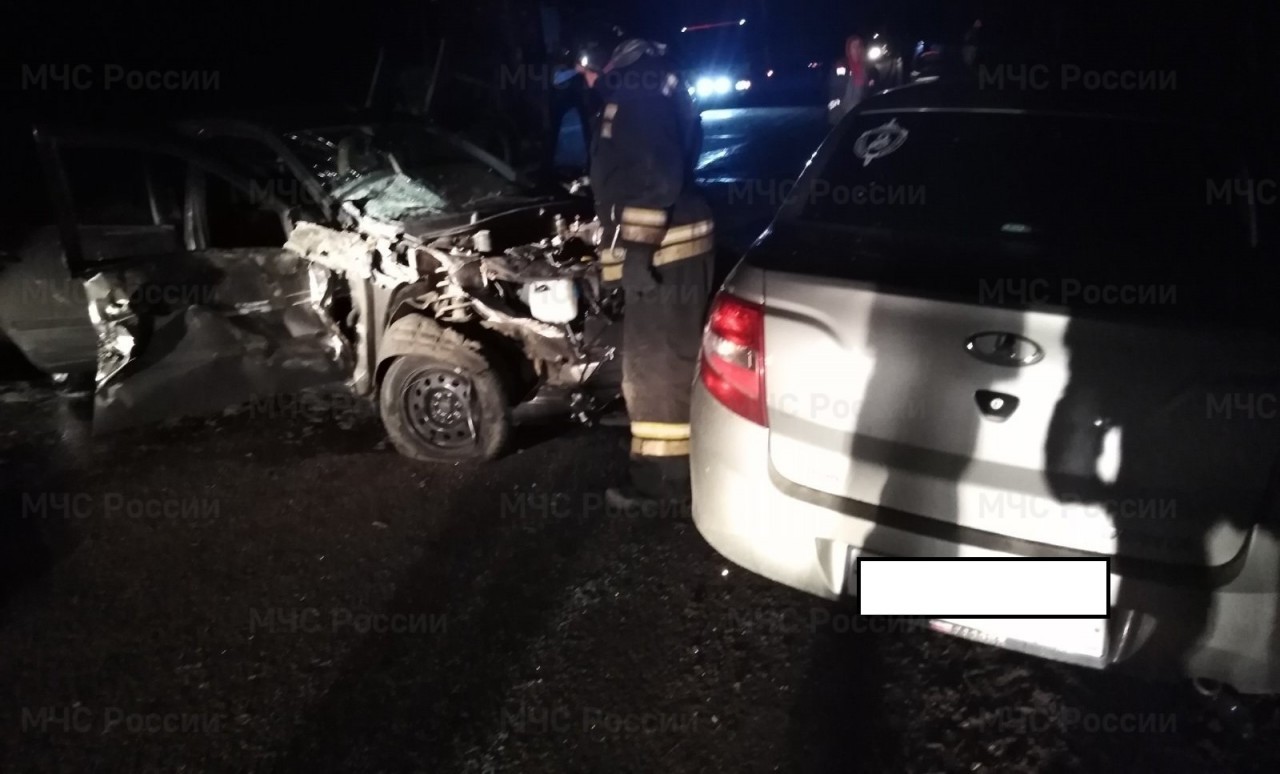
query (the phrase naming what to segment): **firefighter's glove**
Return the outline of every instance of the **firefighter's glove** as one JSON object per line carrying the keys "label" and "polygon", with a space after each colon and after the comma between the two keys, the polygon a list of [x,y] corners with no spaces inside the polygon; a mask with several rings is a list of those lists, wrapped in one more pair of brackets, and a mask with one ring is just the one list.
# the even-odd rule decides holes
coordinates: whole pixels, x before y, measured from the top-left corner
{"label": "firefighter's glove", "polygon": [[657,246],[634,243],[624,243],[625,254],[623,268],[622,286],[628,294],[643,293],[651,291],[658,287],[659,281],[653,266],[653,259],[657,250]]}
{"label": "firefighter's glove", "polygon": [[627,207],[622,210],[620,230],[621,242],[624,249],[623,287],[630,294],[647,292],[656,289],[659,283],[653,264],[655,255],[667,234],[668,215],[665,210],[636,207]]}

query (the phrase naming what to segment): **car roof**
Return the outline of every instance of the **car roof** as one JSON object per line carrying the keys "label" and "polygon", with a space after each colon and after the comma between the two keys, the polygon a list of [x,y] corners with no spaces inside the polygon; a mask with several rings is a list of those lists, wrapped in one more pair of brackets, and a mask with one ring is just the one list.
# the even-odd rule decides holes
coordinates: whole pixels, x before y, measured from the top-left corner
{"label": "car roof", "polygon": [[324,128],[348,126],[411,123],[428,124],[427,119],[403,113],[336,106],[312,105],[257,110],[225,111],[203,115],[187,116],[180,123],[194,125],[211,122],[237,122],[251,124],[278,134]]}
{"label": "car roof", "polygon": [[412,116],[386,114],[337,106],[307,105],[254,110],[200,110],[148,108],[115,109],[89,114],[82,108],[74,106],[65,107],[40,105],[36,107],[16,108],[0,108],[0,131],[10,138],[16,133],[29,134],[34,126],[71,127],[86,131],[96,130],[113,133],[174,134],[176,127],[192,123],[235,121],[255,125],[275,133],[281,133],[311,128],[413,120]]}
{"label": "car roof", "polygon": [[1153,120],[1191,120],[1197,123],[1208,123],[1212,118],[1211,111],[1206,111],[1204,102],[1190,98],[1174,89],[1163,92],[1154,88],[1144,91],[1032,88],[1030,79],[1015,82],[1005,77],[1001,89],[995,75],[989,75],[990,81],[985,87],[977,79],[945,76],[930,78],[875,94],[859,105],[860,112],[881,110],[924,111],[932,110],[951,111],[1048,113]]}

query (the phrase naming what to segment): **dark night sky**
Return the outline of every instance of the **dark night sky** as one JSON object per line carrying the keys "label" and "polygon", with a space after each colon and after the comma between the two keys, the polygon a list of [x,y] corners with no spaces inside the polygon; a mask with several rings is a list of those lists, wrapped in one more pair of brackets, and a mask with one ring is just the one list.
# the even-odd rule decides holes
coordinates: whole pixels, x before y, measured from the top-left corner
{"label": "dark night sky", "polygon": [[[494,21],[504,0],[363,0],[355,4],[325,4],[295,0],[223,0],[199,4],[129,0],[90,4],[48,0],[8,8],[0,42],[0,88],[9,102],[41,95],[14,92],[22,66],[50,62],[121,62],[160,67],[217,69],[224,74],[223,97],[255,93],[259,98],[285,100],[292,94],[331,94],[357,99],[368,81],[379,46],[386,47],[395,64],[424,61],[441,32],[450,33],[471,53],[501,49],[504,31]],[[1227,0],[1192,7],[1141,0],[656,0],[559,0],[563,6],[593,8],[646,34],[668,38],[682,24],[720,18],[763,19],[774,51],[816,58],[834,58],[849,31],[887,31],[906,44],[920,38],[957,40],[972,19],[982,17],[987,41],[1012,52],[1009,59],[1110,60],[1123,66],[1154,67],[1176,60],[1183,71],[1209,88],[1233,81],[1243,66],[1273,69],[1261,52],[1275,39],[1277,4]],[[533,0],[505,0],[514,8],[534,9]]]}
{"label": "dark night sky", "polygon": [[943,36],[958,37],[974,17],[974,0],[666,0],[643,6],[644,10],[637,10],[638,3],[614,3],[628,14],[641,17],[640,26],[652,26],[665,31],[668,36],[684,24],[742,18],[765,25],[773,42],[782,48],[817,51],[842,49],[841,41],[850,33],[882,31],[887,28],[897,28],[902,36],[931,37]]}

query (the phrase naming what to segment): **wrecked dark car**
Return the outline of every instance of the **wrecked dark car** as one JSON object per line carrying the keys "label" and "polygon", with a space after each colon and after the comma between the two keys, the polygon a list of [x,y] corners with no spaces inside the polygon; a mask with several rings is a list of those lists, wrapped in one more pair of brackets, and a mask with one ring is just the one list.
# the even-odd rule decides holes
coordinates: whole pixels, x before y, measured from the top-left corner
{"label": "wrecked dark car", "polygon": [[340,122],[298,128],[235,120],[189,122],[163,134],[103,133],[37,127],[35,137],[51,215],[7,252],[0,274],[0,327],[33,364],[50,373],[93,379],[95,432],[103,432],[175,416],[199,414],[335,382],[377,402],[389,436],[400,453],[426,462],[478,459],[500,455],[517,420],[568,414],[587,421],[619,398],[620,301],[600,284],[597,254],[600,235],[589,197],[530,186],[505,164],[465,141],[417,124]]}

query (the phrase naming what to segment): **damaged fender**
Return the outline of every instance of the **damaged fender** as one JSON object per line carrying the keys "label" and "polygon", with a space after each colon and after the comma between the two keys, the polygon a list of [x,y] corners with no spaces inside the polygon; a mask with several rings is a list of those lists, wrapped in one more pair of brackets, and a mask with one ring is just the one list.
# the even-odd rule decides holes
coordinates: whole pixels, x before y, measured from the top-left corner
{"label": "damaged fender", "polygon": [[278,249],[209,251],[164,256],[122,268],[100,272],[85,280],[90,319],[98,336],[99,356],[94,405],[94,432],[106,432],[178,416],[204,414],[230,406],[343,380],[352,368],[352,353],[345,340],[317,308],[317,299],[324,294],[325,278],[315,274],[308,263]]}
{"label": "damaged fender", "polygon": [[421,314],[411,314],[401,318],[389,326],[383,339],[382,348],[378,357],[378,372],[382,373],[388,363],[400,357],[424,352],[432,344],[439,340],[445,328],[436,321]]}

